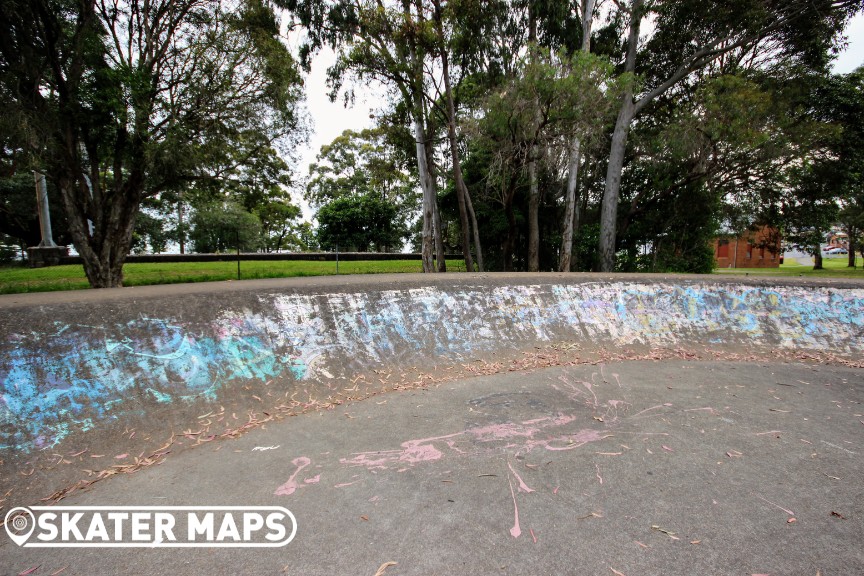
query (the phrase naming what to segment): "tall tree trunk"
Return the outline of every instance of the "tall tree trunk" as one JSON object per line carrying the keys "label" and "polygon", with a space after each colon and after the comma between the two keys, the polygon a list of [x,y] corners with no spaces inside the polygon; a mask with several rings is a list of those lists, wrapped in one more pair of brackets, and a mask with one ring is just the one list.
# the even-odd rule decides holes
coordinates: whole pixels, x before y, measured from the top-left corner
{"label": "tall tree trunk", "polygon": [[537,171],[536,145],[534,145],[531,152],[532,156],[528,166],[529,180],[528,225],[528,272],[539,272],[539,208],[540,198]]}
{"label": "tall tree trunk", "polygon": [[[86,149],[81,145],[71,124],[67,124],[53,136],[60,152],[50,165],[62,199],[73,242],[82,260],[85,273],[92,288],[121,287],[123,282],[122,269],[131,246],[135,220],[140,208],[144,181],[141,166],[133,166],[127,171],[122,164],[123,148],[130,144],[125,127],[116,133],[114,156],[114,173],[109,187],[100,176],[100,159],[95,148]],[[133,145],[133,155],[138,148]],[[89,166],[89,175],[85,173]]]}
{"label": "tall tree trunk", "polygon": [[[529,272],[539,272],[539,211],[540,197],[537,172],[537,161],[539,153],[536,143],[536,132],[535,134],[535,143],[532,143],[528,165],[529,183],[528,220],[528,259],[527,266]],[[534,53],[537,36],[537,23],[533,3],[529,7],[529,41],[532,45],[528,48]],[[535,102],[537,109],[539,116],[539,103]]]}
{"label": "tall tree trunk", "polygon": [[504,209],[508,224],[508,231],[502,246],[503,266],[505,271],[513,271],[514,267],[514,257],[515,245],[518,232],[517,223],[513,207],[513,201],[515,196],[516,182],[515,176],[511,176],[504,198]]}
{"label": "tall tree trunk", "polygon": [[[426,138],[425,149],[427,162],[429,187],[432,192],[433,224],[433,234],[436,256],[437,254],[436,264],[438,272],[446,272],[446,267],[445,248],[443,238],[443,230],[439,206],[437,199],[437,174],[435,169],[434,154],[431,138]],[[431,117],[426,130],[427,134],[434,133],[434,128]]]}
{"label": "tall tree trunk", "polygon": [[177,211],[178,216],[179,248],[181,255],[185,254],[185,243],[186,237],[184,225],[184,210],[182,197],[178,202]]}
{"label": "tall tree trunk", "polygon": [[434,217],[435,193],[428,165],[426,136],[424,126],[425,110],[422,91],[423,74],[422,65],[418,58],[415,48],[412,44],[409,48],[409,53],[411,68],[414,75],[411,85],[412,108],[415,142],[415,148],[419,179],[422,190],[422,216],[423,220],[421,242],[421,253],[423,273],[431,273],[435,271],[433,259],[434,241],[433,221]]}
{"label": "tall tree trunk", "polygon": [[469,214],[471,221],[472,228],[476,253],[478,272],[485,272],[483,256],[479,233],[479,229],[476,216],[471,198],[470,193],[466,193],[466,201]]}
{"label": "tall tree trunk", "polygon": [[855,252],[856,246],[855,238],[858,232],[856,228],[850,226],[846,229],[848,241],[848,267],[852,268],[856,268],[856,256]]}
{"label": "tall tree trunk", "polygon": [[447,110],[447,127],[453,173],[459,211],[461,239],[463,256],[467,271],[474,271],[470,242],[470,228],[466,205],[467,188],[464,182],[458,148],[456,129],[456,116],[454,100],[449,77],[449,59],[447,49],[444,42],[444,36],[440,0],[433,0],[436,26],[439,37],[439,52],[441,60]]}
{"label": "tall tree trunk", "polygon": [[578,177],[578,171],[580,159],[581,144],[578,137],[573,137],[569,158],[568,175],[565,204],[565,213],[563,223],[561,254],[559,265],[559,272],[569,272],[571,268],[571,263],[575,218],[576,202],[577,204],[576,192]]}
{"label": "tall tree trunk", "polygon": [[823,270],[823,259],[820,245],[817,244],[813,252],[814,262],[814,266],[813,270]]}
{"label": "tall tree trunk", "polygon": [[[559,272],[569,272],[571,268],[572,251],[574,231],[577,219],[576,213],[578,204],[577,194],[578,173],[581,156],[581,143],[578,135],[574,135],[572,140],[568,166],[568,177],[565,201],[565,215],[563,224],[561,254],[559,265]],[[582,42],[581,51],[586,54],[590,53],[591,35],[594,0],[581,0],[582,24]]]}
{"label": "tall tree trunk", "polygon": [[91,233],[87,215],[90,211],[79,209],[81,197],[90,193],[81,191],[87,186],[78,178],[60,177],[58,184],[74,244],[82,260],[85,273],[92,288],[121,287],[123,282],[122,269],[130,249],[135,220],[139,209],[138,192],[130,191],[108,194],[101,198],[97,206],[91,199],[90,203],[95,209],[96,219]]}
{"label": "tall tree trunk", "polygon": [[[617,213],[621,179],[627,140],[631,123],[635,113],[636,106],[632,87],[628,87],[622,98],[622,104],[616,122],[612,139],[604,193],[601,209],[599,248],[599,269],[603,272],[615,271],[615,257]],[[643,0],[633,0],[631,8],[631,16],[625,72],[635,72],[635,62],[639,36]]]}
{"label": "tall tree trunk", "polygon": [[[434,198],[430,183],[425,147],[425,134],[423,126],[422,117],[414,117],[414,129],[416,145],[416,153],[419,177],[422,190],[422,216],[423,220],[421,252],[423,271],[428,273],[435,272],[433,259],[434,245],[433,225],[434,211]],[[416,110],[414,114],[419,115]]]}

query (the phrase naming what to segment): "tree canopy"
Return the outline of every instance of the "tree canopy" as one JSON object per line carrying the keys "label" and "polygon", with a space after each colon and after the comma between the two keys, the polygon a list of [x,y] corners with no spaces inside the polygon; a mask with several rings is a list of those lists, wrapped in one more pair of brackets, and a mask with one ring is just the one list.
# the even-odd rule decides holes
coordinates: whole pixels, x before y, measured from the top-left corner
{"label": "tree canopy", "polygon": [[83,0],[11,0],[4,2],[0,33],[0,96],[17,138],[14,145],[32,166],[43,166],[59,191],[72,240],[82,258],[92,287],[122,285],[122,264],[131,247],[136,216],[144,199],[188,187],[196,181],[220,180],[251,164],[273,145],[289,145],[299,128],[295,105],[301,96],[301,79],[295,62],[279,35],[278,22],[270,6],[258,0],[245,0],[229,5],[213,0]]}
{"label": "tree canopy", "polygon": [[[862,185],[862,72],[836,76],[829,71],[850,18],[864,9],[863,0],[274,0],[150,0],[3,0],[0,24],[0,139],[0,232],[28,244],[36,231],[26,195],[32,169],[47,172],[57,234],[74,242],[93,286],[121,285],[123,261],[131,250],[161,250],[173,242],[200,250],[332,249],[397,250],[408,240],[421,252],[424,272],[445,271],[444,253],[460,250],[469,270],[711,271],[713,237],[765,226],[780,230],[788,242],[814,250],[830,226],[842,225],[854,244],[864,228]],[[328,73],[330,97],[350,105],[358,83],[382,87],[373,129],[347,130],[321,149],[306,178],[292,167],[306,132],[300,107],[304,74],[324,47],[337,55]],[[301,189],[319,224],[304,222],[290,191]]]}

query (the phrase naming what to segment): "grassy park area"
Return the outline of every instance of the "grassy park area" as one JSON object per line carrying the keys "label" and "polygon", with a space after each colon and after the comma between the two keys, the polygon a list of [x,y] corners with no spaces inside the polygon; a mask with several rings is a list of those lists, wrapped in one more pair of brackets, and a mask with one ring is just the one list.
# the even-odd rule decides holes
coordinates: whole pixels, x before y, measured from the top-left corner
{"label": "grassy park area", "polygon": [[[237,280],[237,262],[180,262],[176,263],[129,263],[124,266],[124,286],[130,286],[195,282]],[[0,268],[0,294],[82,289],[89,288],[82,265],[64,265],[52,267],[32,269],[20,266],[9,266]],[[241,261],[241,279],[249,279],[330,275],[337,274],[336,263],[332,261]],[[864,278],[864,268],[849,269],[846,256],[839,258],[825,258],[823,263],[825,270],[814,271],[811,266],[801,265],[789,258],[779,269],[718,269],[714,273],[762,276],[790,276],[848,278]],[[408,273],[421,272],[421,263],[417,260],[396,260],[392,261],[340,261],[338,274]],[[464,271],[464,262],[460,260],[449,260],[447,265],[449,271]]]}
{"label": "grassy park area", "polygon": [[787,277],[794,276],[831,278],[859,278],[864,279],[864,267],[859,266],[854,269],[848,267],[848,258],[845,254],[839,257],[823,258],[823,270],[813,270],[813,265],[801,265],[793,258],[789,258],[778,268],[758,268],[716,269],[715,274],[737,275],[746,274],[756,276],[783,276]]}
{"label": "grassy park area", "polygon": [[[177,262],[173,263],[129,263],[124,266],[124,285],[129,286],[214,281],[237,280],[237,262]],[[90,288],[81,265],[64,265],[35,269],[20,266],[0,267],[0,294],[82,289]],[[240,267],[240,279],[248,279],[332,275],[337,274],[335,261],[242,261]],[[408,273],[423,271],[420,260],[394,260],[390,261],[339,261],[338,274]],[[448,271],[465,271],[464,262],[460,260],[447,260]]]}

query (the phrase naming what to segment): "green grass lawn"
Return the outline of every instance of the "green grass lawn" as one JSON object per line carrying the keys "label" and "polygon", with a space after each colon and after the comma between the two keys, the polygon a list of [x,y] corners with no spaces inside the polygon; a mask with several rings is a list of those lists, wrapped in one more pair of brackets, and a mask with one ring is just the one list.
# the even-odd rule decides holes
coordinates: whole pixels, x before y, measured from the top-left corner
{"label": "green grass lawn", "polygon": [[[187,262],[183,263],[131,263],[124,266],[124,285],[128,286],[213,281],[237,280],[237,262]],[[17,266],[0,267],[0,294],[82,289],[89,287],[81,265],[67,265],[36,269]],[[241,266],[241,279],[332,275],[337,273],[334,261],[242,261]],[[790,258],[779,269],[718,269],[714,273],[762,276],[790,276],[848,278],[864,278],[864,268],[849,269],[846,256],[839,258],[824,258],[824,271],[814,271],[811,266],[802,266]],[[399,260],[395,261],[340,261],[339,274],[401,273],[421,272],[421,262],[416,260]],[[464,262],[460,260],[447,261],[448,271],[465,271]]]}
{"label": "green grass lawn", "polygon": [[[813,265],[801,265],[792,258],[787,258],[781,268],[754,268],[720,269],[714,271],[718,274],[725,274],[740,275],[745,274],[767,276],[792,276],[838,278],[864,278],[864,267],[859,266],[854,269],[848,267],[848,258],[845,254],[838,257],[823,258],[823,270],[813,270]],[[860,257],[857,262],[861,264]]]}
{"label": "green grass lawn", "polygon": [[[232,280],[237,280],[237,262],[185,262],[181,263],[131,263],[124,266],[124,286]],[[17,266],[0,268],[0,294],[82,289],[89,288],[82,265],[66,265],[34,269]],[[336,275],[336,263],[332,261],[241,261],[241,279],[275,278],[282,277]],[[396,260],[392,261],[339,261],[339,274],[403,273],[422,272],[422,263],[418,260]],[[459,260],[447,260],[448,271],[465,271],[464,261]]]}

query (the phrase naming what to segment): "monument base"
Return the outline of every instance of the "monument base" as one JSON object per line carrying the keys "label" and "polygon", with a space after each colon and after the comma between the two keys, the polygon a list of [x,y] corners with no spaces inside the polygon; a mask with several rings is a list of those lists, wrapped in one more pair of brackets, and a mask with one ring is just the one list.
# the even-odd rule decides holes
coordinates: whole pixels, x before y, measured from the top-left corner
{"label": "monument base", "polygon": [[59,265],[61,261],[61,259],[69,255],[69,248],[65,246],[45,247],[38,246],[27,248],[28,258],[29,264],[31,268],[36,268]]}

